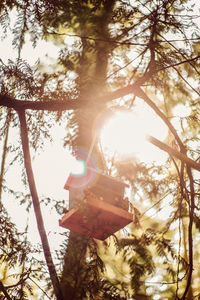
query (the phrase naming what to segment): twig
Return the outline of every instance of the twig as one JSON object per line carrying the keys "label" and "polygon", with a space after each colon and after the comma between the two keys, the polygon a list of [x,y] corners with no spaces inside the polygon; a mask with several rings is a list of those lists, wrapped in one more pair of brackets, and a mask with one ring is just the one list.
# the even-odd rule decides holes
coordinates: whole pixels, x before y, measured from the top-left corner
{"label": "twig", "polygon": [[141,221],[142,218],[146,213],[157,205],[167,197],[170,193],[169,191],[168,193],[167,193],[162,197],[155,203],[145,211],[143,211],[145,212],[141,214],[140,219]]}
{"label": "twig", "polygon": [[[171,43],[171,41],[169,41],[164,37],[160,34],[158,34],[160,37],[172,47],[185,59],[187,59],[187,56],[182,53],[181,52],[180,50]],[[195,65],[194,65],[190,62],[189,62],[191,66],[195,69],[195,70],[199,75],[199,72],[196,67]]]}
{"label": "twig", "polygon": [[29,279],[30,280],[45,294],[46,297],[47,295],[47,298],[51,300],[53,298],[50,298],[46,292],[34,281],[30,276]]}
{"label": "twig", "polygon": [[177,69],[176,67],[173,67],[174,69],[182,80],[195,92],[199,97],[200,95],[200,93],[187,81]]}
{"label": "twig", "polygon": [[[200,96],[200,94],[188,81],[184,78],[180,72],[176,67],[175,65],[171,65],[172,68],[176,71],[179,76],[192,90],[199,96]],[[195,70],[198,74],[200,74],[196,69],[196,67],[192,66],[194,65],[190,63],[192,62],[189,62],[190,64]],[[159,52],[159,55],[164,58],[166,57]],[[162,70],[164,69],[159,69]],[[178,52],[178,49],[177,50]],[[185,56],[184,57],[185,59]]]}
{"label": "twig", "polygon": [[53,31],[55,32],[51,31],[53,32],[45,32],[48,34],[62,36],[77,37],[81,39],[96,41],[98,41],[106,43],[121,45],[130,45],[137,46],[137,45],[141,46],[145,46],[147,44],[142,43],[132,42],[126,42],[128,41],[121,42],[116,40],[108,39],[94,38],[90,36],[86,36],[74,34],[60,33]]}
{"label": "twig", "polygon": [[179,62],[169,65],[168,65],[164,67],[159,69],[158,71],[162,71],[167,69],[170,68],[181,65],[182,64],[189,63],[196,60],[200,58],[200,55],[194,57],[193,58],[187,59],[183,61]]}

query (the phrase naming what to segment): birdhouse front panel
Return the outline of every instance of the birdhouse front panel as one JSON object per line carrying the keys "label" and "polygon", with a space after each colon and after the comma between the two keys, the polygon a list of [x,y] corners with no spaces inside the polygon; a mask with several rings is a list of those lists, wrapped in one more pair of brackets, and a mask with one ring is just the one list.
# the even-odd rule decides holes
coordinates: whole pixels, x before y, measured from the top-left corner
{"label": "birdhouse front panel", "polygon": [[98,200],[109,203],[119,207],[125,208],[126,206],[124,202],[124,192],[127,185],[122,182],[111,177],[106,175],[100,174],[95,172],[95,175],[91,173],[95,171],[89,170],[86,175],[76,176],[70,175],[64,187],[69,190],[69,209],[73,208],[81,202],[84,198],[84,191],[88,190],[90,192],[95,195]]}
{"label": "birdhouse front panel", "polygon": [[128,201],[125,201],[124,196],[124,192],[127,185],[120,181],[106,175],[100,174],[91,169],[88,168],[86,174],[79,176],[70,175],[65,185],[65,189],[69,190],[69,210],[59,222],[59,225],[66,228],[84,235],[102,240],[103,240],[127,225],[132,222],[133,216],[132,214],[128,212]]}
{"label": "birdhouse front panel", "polygon": [[96,196],[99,200],[107,202],[119,207],[121,207],[121,201],[123,201],[125,188],[125,184],[117,180],[115,180],[111,177],[105,175],[99,174],[98,173],[98,177],[95,183],[89,187],[89,190],[96,195]]}

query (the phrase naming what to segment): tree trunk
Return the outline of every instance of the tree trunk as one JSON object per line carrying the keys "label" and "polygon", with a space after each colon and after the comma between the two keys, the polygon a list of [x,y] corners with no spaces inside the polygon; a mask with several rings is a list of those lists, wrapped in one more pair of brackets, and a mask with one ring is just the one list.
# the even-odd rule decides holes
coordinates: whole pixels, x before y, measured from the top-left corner
{"label": "tree trunk", "polygon": [[[106,81],[109,49],[110,45],[108,43],[96,42],[96,51],[88,59],[88,48],[87,42],[83,39],[83,50],[80,62],[79,77],[80,95],[84,102],[84,108],[77,110],[75,115],[78,128],[77,137],[74,142],[73,146],[74,150],[83,150],[90,154],[90,150],[91,148],[91,154],[96,164],[96,171],[100,171],[103,167],[103,163],[97,145],[97,138],[94,131],[99,129],[95,126],[97,123],[97,117],[105,108],[105,102],[96,102],[96,97],[101,95],[106,87]],[[90,241],[88,238],[73,232],[70,232],[67,249],[64,261],[64,265],[61,283],[64,297],[65,300],[74,300],[83,299],[87,289],[86,282],[90,278],[85,278],[87,275],[87,265],[86,258],[87,248]],[[105,1],[104,6],[102,9],[101,15],[98,15],[95,24],[94,34],[103,40],[108,38],[108,20],[113,7],[114,1]],[[94,65],[91,70],[91,64],[96,64]],[[86,25],[83,30],[87,30]],[[94,141],[94,147],[91,147]]]}

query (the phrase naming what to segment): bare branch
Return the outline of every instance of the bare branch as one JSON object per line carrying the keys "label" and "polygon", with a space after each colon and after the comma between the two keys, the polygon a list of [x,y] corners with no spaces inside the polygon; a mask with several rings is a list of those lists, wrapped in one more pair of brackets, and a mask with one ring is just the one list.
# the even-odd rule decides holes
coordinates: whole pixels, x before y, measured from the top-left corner
{"label": "bare branch", "polygon": [[162,71],[166,69],[181,65],[181,64],[188,63],[189,63],[196,60],[200,58],[200,55],[194,57],[193,58],[187,59],[184,60],[173,64],[168,65],[158,70],[158,71]]}
{"label": "bare branch", "polygon": [[45,289],[43,289],[37,284],[35,280],[33,280],[30,276],[29,279],[30,280],[42,291],[47,298],[51,300],[51,299],[48,295],[44,290]]}
{"label": "bare branch", "polygon": [[176,67],[173,67],[174,69],[182,80],[195,92],[199,97],[200,95],[200,93],[186,80],[178,70]]}
{"label": "bare branch", "polygon": [[[16,110],[24,110],[28,109],[35,110],[60,111],[71,110],[77,109],[83,107],[83,103],[82,98],[77,98],[76,100],[72,100],[68,98],[64,101],[55,100],[43,101],[18,100],[6,95],[0,95],[0,105],[8,108],[12,108]],[[150,72],[147,72],[133,84],[128,85],[111,92],[99,97],[96,97],[96,101],[110,101],[127,95],[131,93],[138,97],[143,99],[143,95],[141,98],[141,94],[145,94],[140,87],[155,73],[153,72],[158,72],[169,68],[173,68],[176,66],[196,60],[200,57],[200,55],[196,56],[196,57],[186,60],[170,65],[164,67],[158,70],[155,69]],[[146,94],[144,98],[147,98]]]}
{"label": "bare branch", "polygon": [[166,116],[157,106],[146,94],[140,87],[139,90],[139,91],[137,96],[144,100],[154,111],[163,121],[167,126],[171,132],[174,136],[180,148],[181,152],[186,152],[185,147],[175,129]]}
{"label": "bare branch", "polygon": [[122,42],[115,40],[110,39],[106,39],[94,38],[89,36],[85,36],[74,34],[61,33],[55,32],[45,32],[46,34],[62,36],[77,37],[81,39],[96,41],[98,41],[106,43],[121,45],[131,45],[138,46],[136,45],[142,46],[146,46],[146,44],[142,43],[130,42],[126,41]]}
{"label": "bare branch", "polygon": [[180,160],[188,166],[199,171],[200,171],[200,164],[197,163],[182,153],[172,148],[166,144],[160,141],[154,137],[150,136],[148,136],[148,141],[153,144],[157,147],[171,155],[174,156]]}

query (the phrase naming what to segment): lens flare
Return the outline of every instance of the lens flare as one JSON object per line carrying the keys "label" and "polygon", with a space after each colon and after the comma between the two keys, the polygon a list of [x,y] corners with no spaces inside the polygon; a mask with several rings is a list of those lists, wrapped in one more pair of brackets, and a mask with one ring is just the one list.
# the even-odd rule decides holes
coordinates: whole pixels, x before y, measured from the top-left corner
{"label": "lens flare", "polygon": [[[88,184],[90,184],[94,182],[96,177],[96,164],[91,154],[88,158],[88,152],[83,150],[84,149],[77,149],[74,154],[75,154],[73,165],[72,170],[71,168],[71,173],[67,181],[67,185],[69,185],[74,188],[79,188]],[[76,179],[76,180],[73,179],[77,178]]]}
{"label": "lens flare", "polygon": [[71,174],[74,176],[81,176],[85,174],[86,170],[86,164],[84,160],[76,159],[75,159],[73,163]]}

